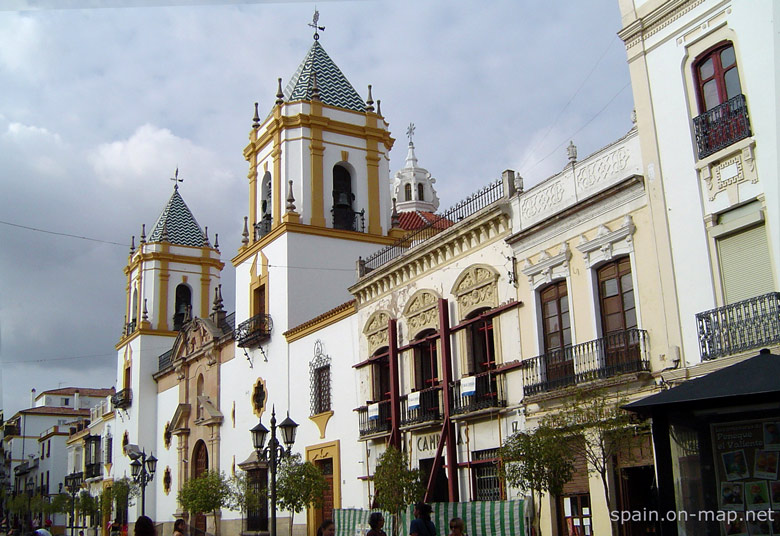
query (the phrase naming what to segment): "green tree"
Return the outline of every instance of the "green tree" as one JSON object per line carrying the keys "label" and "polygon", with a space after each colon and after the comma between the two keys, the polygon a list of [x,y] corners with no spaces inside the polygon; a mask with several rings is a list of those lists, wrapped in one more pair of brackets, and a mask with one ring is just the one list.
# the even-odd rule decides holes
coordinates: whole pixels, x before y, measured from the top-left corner
{"label": "green tree", "polygon": [[278,467],[277,484],[277,504],[283,509],[291,512],[290,521],[290,530],[292,534],[294,513],[299,513],[308,506],[319,508],[323,503],[323,496],[328,488],[328,484],[319,468],[308,461],[302,461],[301,455],[296,453],[282,459]]}
{"label": "green tree", "polygon": [[267,498],[264,490],[257,490],[251,481],[247,472],[241,471],[230,478],[230,484],[232,492],[231,507],[239,511],[244,518],[248,511],[258,509]]}
{"label": "green tree", "polygon": [[52,497],[50,504],[50,513],[59,513],[66,514],[70,512],[71,504],[71,498],[69,494],[64,493],[60,493]]}
{"label": "green tree", "polygon": [[540,518],[543,492],[555,495],[561,494],[564,484],[571,478],[574,468],[567,444],[565,433],[544,422],[532,431],[519,431],[509,436],[500,450],[501,464],[500,469],[505,481],[510,485],[531,494],[533,510],[533,524],[536,529],[536,534],[541,535]]}
{"label": "green tree", "polygon": [[219,511],[223,508],[233,507],[235,494],[226,475],[216,471],[208,471],[199,477],[188,481],[184,484],[178,493],[178,500],[182,507],[191,514],[203,514],[212,513],[214,520],[215,534],[219,536],[218,517]]}
{"label": "green tree", "polygon": [[420,470],[410,468],[407,455],[390,444],[383,454],[379,457],[373,479],[375,491],[375,503],[382,509],[390,513],[392,517],[392,531],[395,536],[398,534],[400,513],[410,505],[422,499],[425,489],[421,480]]}
{"label": "green tree", "polygon": [[83,517],[89,516],[93,526],[99,509],[98,500],[90,494],[88,490],[83,490],[79,495],[77,501],[77,509]]}
{"label": "green tree", "polygon": [[11,500],[9,504],[9,510],[14,514],[21,516],[26,514],[28,510],[28,504],[29,496],[23,493],[15,495]]}
{"label": "green tree", "polygon": [[122,525],[128,522],[126,518],[129,507],[133,505],[132,499],[138,497],[140,494],[139,486],[129,478],[125,477],[114,481],[112,488],[111,494],[115,504],[117,513],[117,518]]}
{"label": "green tree", "polygon": [[[565,406],[563,410],[549,418],[550,424],[566,431],[570,438],[569,445],[575,455],[586,460],[589,472],[598,474],[601,480],[605,499],[609,508],[613,508],[614,497],[608,485],[609,473],[615,457],[619,454],[630,456],[642,437],[641,431],[646,425],[636,425],[632,422],[630,414],[622,408],[629,400],[604,390],[580,391]],[[618,527],[613,522],[613,534]]]}

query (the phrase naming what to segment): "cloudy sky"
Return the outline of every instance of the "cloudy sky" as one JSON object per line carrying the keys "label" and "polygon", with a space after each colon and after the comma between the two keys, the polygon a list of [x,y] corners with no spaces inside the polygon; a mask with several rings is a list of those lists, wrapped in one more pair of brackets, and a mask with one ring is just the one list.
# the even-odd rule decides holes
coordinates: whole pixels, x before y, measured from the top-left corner
{"label": "cloudy sky", "polygon": [[[180,191],[201,225],[220,235],[225,300],[232,311],[234,278],[229,260],[238,248],[243,217],[247,212],[247,164],[242,157],[256,100],[264,113],[273,105],[277,76],[287,82],[312,43],[313,2],[224,2],[200,0],[61,0],[68,9],[51,9],[49,0],[11,0],[0,13],[0,354],[3,407],[7,416],[29,405],[29,393],[64,386],[107,387],[115,384],[116,344],[123,322],[126,265],[130,238],[153,224],[171,193],[171,177],[177,165],[184,180]],[[364,98],[369,83],[397,141],[391,155],[392,173],[404,164],[407,124],[415,122],[418,163],[433,173],[443,209],[510,169],[518,170],[529,185],[559,171],[566,162],[566,144],[573,139],[581,158],[628,132],[633,107],[624,50],[616,32],[621,28],[617,0],[557,1],[505,0],[478,1],[374,0],[343,2],[319,0],[321,44]],[[123,7],[89,8],[99,4]]]}

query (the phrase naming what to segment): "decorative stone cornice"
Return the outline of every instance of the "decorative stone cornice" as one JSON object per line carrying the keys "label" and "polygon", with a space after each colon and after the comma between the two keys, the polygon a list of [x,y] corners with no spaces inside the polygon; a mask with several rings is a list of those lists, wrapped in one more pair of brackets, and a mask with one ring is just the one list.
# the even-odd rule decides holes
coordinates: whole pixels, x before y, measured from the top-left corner
{"label": "decorative stone cornice", "polygon": [[618,32],[618,36],[623,40],[627,50],[640,43],[644,39],[649,38],[674,22],[704,2],[704,0],[672,0],[664,3],[657,9],[651,12],[644,17],[635,20]]}
{"label": "decorative stone cornice", "polygon": [[529,258],[525,258],[525,264],[521,270],[528,278],[529,284],[534,288],[541,284],[550,283],[555,278],[569,276],[569,263],[572,254],[567,241],[563,242],[560,247],[559,254],[552,256],[544,250],[535,264],[531,262]]}
{"label": "decorative stone cornice", "polygon": [[612,231],[604,225],[600,226],[597,232],[597,236],[591,240],[587,240],[584,235],[581,235],[580,242],[576,247],[584,255],[585,259],[586,267],[590,268],[599,262],[611,260],[615,254],[621,254],[628,253],[633,251],[633,235],[635,228],[631,215],[625,215],[622,226]]}
{"label": "decorative stone cornice", "polygon": [[432,238],[391,262],[374,271],[367,274],[356,284],[348,289],[356,297],[358,306],[365,304],[420,276],[455,260],[477,249],[482,248],[487,244],[505,237],[512,230],[506,203],[496,203],[478,217],[441,231],[438,235]]}

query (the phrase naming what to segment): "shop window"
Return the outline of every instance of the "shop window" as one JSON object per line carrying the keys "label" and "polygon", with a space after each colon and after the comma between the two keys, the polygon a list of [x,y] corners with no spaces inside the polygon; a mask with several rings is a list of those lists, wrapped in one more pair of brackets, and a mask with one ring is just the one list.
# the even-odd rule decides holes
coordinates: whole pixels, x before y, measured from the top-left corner
{"label": "shop window", "polygon": [[592,536],[591,514],[591,510],[589,494],[585,493],[560,497],[559,507],[561,508],[561,515],[562,525],[560,533],[566,536]]}

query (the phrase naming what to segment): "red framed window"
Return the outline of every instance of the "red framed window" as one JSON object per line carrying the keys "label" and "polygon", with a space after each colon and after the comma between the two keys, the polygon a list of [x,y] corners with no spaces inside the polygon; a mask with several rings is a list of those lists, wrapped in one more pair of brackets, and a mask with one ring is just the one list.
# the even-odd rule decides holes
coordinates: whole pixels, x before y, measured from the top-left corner
{"label": "red framed window", "polygon": [[697,97],[700,113],[703,113],[733,98],[742,93],[734,46],[731,42],[723,42],[707,51],[698,58],[693,65],[694,75],[697,86]]}
{"label": "red framed window", "polygon": [[[469,357],[469,368],[472,373],[477,374],[496,369],[496,363],[495,348],[493,334],[493,319],[489,317],[477,321],[473,323],[468,327],[468,331],[471,350]],[[485,311],[483,310],[471,316],[477,316]]]}
{"label": "red framed window", "polygon": [[414,350],[415,368],[415,389],[421,390],[439,385],[437,355],[437,339],[432,337],[436,335],[433,330],[420,335],[420,342],[415,344]]}
{"label": "red framed window", "polygon": [[373,390],[373,401],[377,402],[390,399],[390,374],[389,357],[386,347],[374,354],[376,359],[372,364]]}

